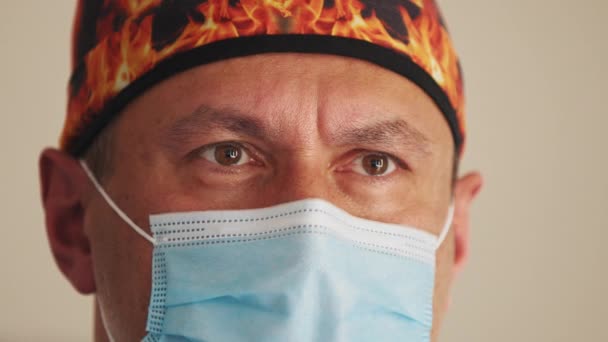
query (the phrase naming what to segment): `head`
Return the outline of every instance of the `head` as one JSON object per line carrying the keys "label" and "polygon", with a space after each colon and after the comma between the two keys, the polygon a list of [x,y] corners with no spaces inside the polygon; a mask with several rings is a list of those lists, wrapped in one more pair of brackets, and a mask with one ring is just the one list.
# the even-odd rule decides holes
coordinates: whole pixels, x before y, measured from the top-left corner
{"label": "head", "polygon": [[[356,216],[371,220],[415,226],[438,236],[452,201],[455,207],[454,221],[446,240],[438,250],[432,336],[436,337],[449,302],[451,284],[466,261],[468,253],[470,204],[482,185],[479,173],[457,176],[459,153],[449,125],[435,101],[415,83],[403,76],[367,61],[336,55],[282,52],[236,57],[189,68],[155,84],[129,102],[82,154],[105,189],[132,220],[149,233],[148,216],[157,213],[229,209],[259,208],[306,198],[322,198]],[[50,148],[43,151],[40,158],[41,189],[49,241],[59,268],[79,293],[96,295],[96,340],[133,341],[144,337],[150,292],[152,246],[128,227],[109,207],[90,182],[73,154]]]}

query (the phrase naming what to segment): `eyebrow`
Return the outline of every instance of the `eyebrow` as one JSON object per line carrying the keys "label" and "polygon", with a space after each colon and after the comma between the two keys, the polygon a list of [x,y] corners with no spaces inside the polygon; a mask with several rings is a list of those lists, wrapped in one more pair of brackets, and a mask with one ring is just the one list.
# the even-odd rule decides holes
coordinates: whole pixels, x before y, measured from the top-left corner
{"label": "eyebrow", "polygon": [[371,124],[366,126],[347,128],[337,134],[334,139],[334,143],[341,145],[361,145],[386,146],[391,147],[404,148],[424,154],[430,154],[430,140],[420,131],[411,125],[407,121],[400,119],[389,120]]}
{"label": "eyebrow", "polygon": [[219,129],[232,132],[241,135],[262,139],[267,136],[266,131],[260,120],[254,118],[248,117],[241,112],[229,108],[217,109],[202,105],[191,113],[172,124],[167,131],[168,140],[162,144],[169,149],[176,150],[183,146],[184,143],[198,136],[208,134],[215,130]]}
{"label": "eyebrow", "polygon": [[[218,129],[253,138],[260,140],[265,140],[278,135],[271,132],[258,118],[253,118],[238,110],[230,108],[213,108],[203,104],[189,114],[173,123],[167,130],[167,140],[162,144],[167,148],[173,150],[179,150],[189,141]],[[360,145],[386,147],[395,149],[405,149],[425,155],[430,154],[430,140],[420,131],[402,119],[382,121],[356,127],[342,127],[339,132],[333,132],[329,137],[329,142],[337,146]]]}

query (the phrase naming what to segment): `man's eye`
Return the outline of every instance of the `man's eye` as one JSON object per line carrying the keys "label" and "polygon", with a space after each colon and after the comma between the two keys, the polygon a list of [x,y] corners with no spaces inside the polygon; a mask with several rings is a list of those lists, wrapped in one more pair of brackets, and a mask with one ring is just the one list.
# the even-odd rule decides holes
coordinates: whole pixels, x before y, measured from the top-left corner
{"label": "man's eye", "polygon": [[239,144],[235,143],[220,143],[204,149],[200,152],[200,156],[213,163],[223,166],[237,166],[246,164],[250,162],[251,158],[245,148]]}
{"label": "man's eye", "polygon": [[383,154],[377,153],[368,153],[370,154],[365,154],[355,159],[353,163],[353,171],[363,175],[374,176],[384,176],[389,174],[393,172],[396,168],[395,161],[389,156]]}

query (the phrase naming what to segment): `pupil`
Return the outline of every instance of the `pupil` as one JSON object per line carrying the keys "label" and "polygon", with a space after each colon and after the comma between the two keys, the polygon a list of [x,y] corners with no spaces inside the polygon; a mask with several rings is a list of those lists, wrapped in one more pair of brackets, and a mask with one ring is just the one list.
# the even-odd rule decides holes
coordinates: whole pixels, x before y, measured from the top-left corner
{"label": "pupil", "polygon": [[238,157],[238,153],[235,148],[230,148],[225,150],[225,154],[226,158],[230,159],[234,159]]}
{"label": "pupil", "polygon": [[376,169],[381,169],[383,165],[383,160],[379,159],[376,159],[372,160],[372,167]]}
{"label": "pupil", "polygon": [[215,154],[216,160],[219,164],[224,165],[231,165],[235,164],[239,162],[241,158],[241,154],[240,150],[236,147],[231,145],[223,145],[216,148]]}
{"label": "pupil", "polygon": [[371,155],[364,157],[364,167],[367,173],[371,175],[380,175],[384,173],[388,167],[386,157],[381,155]]}

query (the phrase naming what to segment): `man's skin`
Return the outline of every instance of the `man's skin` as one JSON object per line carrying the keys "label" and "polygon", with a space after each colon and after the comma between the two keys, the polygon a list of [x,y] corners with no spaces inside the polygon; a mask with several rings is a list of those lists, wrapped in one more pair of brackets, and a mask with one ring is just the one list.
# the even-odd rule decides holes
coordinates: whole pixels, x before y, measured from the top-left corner
{"label": "man's skin", "polygon": [[[118,205],[141,227],[149,232],[148,216],[157,213],[227,209],[260,208],[305,198],[323,198],[357,216],[374,220],[415,226],[437,235],[444,224],[452,196],[455,204],[455,216],[449,235],[438,251],[432,337],[434,342],[449,302],[449,290],[454,278],[465,262],[468,254],[469,206],[483,184],[479,173],[472,173],[452,181],[454,142],[445,118],[428,96],[406,78],[364,61],[334,56],[283,53],[260,55],[228,60],[193,68],[156,85],[128,105],[111,125],[110,164],[103,172],[102,185]],[[108,331],[115,341],[136,341],[144,337],[151,281],[150,273],[152,245],[136,233],[113,212],[90,182],[76,160],[62,151],[50,148],[43,151],[40,160],[41,188],[50,245],[59,268],[80,294],[96,294],[95,341],[108,341]],[[228,141],[244,145],[242,160],[235,166],[223,166],[215,162],[213,144]],[[387,174],[376,176],[367,175],[361,158],[374,153],[385,153],[401,161],[390,165]]]}

